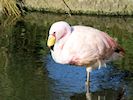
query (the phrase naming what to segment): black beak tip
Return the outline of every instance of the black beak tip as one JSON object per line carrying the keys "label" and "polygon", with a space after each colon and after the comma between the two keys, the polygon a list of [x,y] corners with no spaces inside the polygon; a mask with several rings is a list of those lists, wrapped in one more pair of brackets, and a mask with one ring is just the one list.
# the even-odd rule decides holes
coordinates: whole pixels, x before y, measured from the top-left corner
{"label": "black beak tip", "polygon": [[52,49],[53,51],[54,46],[55,45],[49,47],[51,51]]}

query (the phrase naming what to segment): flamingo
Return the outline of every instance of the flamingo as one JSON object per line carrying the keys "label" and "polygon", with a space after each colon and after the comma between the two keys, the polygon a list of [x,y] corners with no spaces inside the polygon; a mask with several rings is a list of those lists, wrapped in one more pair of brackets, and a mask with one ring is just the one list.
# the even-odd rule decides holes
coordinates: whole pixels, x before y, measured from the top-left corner
{"label": "flamingo", "polygon": [[49,37],[48,35],[47,45],[50,49],[52,57],[53,58],[55,62],[62,64],[71,64],[79,66],[86,66],[87,75],[86,84],[89,84],[90,82],[90,73],[92,70],[93,69],[98,67],[99,69],[103,66],[107,67],[106,66],[106,63],[110,61],[115,60],[124,56],[124,49],[118,44],[116,40],[111,37],[106,33],[99,30],[91,27],[78,25],[74,26],[70,26],[67,22],[63,21],[61,21],[53,23],[49,31]]}

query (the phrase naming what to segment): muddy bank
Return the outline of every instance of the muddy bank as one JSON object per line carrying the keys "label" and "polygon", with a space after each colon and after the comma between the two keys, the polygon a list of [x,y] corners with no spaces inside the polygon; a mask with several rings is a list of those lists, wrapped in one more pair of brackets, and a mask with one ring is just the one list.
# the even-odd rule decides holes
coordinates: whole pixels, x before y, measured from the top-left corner
{"label": "muddy bank", "polygon": [[2,3],[0,3],[0,12],[2,12]]}
{"label": "muddy bank", "polygon": [[133,1],[131,0],[25,0],[24,3],[26,7],[30,10],[44,11],[59,12],[73,13],[82,14],[89,14],[112,15],[133,15]]}
{"label": "muddy bank", "polygon": [[[25,12],[21,9],[27,10],[34,11],[41,11],[45,12],[45,11],[58,13],[79,14],[87,14],[104,15],[133,15],[133,0],[16,0],[16,4],[18,8],[21,12]],[[2,6],[3,2],[0,2],[0,12],[2,12]]]}

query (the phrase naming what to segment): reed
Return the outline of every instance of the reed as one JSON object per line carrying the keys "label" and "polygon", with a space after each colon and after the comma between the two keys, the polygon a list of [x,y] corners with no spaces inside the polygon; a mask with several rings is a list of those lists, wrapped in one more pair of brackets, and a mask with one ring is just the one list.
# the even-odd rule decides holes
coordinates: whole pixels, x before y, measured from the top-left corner
{"label": "reed", "polygon": [[21,14],[21,12],[16,5],[16,0],[2,0],[2,2],[3,12],[8,16],[13,16],[11,15],[15,16],[13,15],[17,16],[20,16]]}

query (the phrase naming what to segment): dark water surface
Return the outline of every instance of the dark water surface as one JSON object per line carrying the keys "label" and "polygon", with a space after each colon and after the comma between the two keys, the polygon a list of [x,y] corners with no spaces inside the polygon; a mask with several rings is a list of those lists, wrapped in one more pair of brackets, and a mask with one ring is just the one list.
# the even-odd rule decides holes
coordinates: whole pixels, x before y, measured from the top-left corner
{"label": "dark water surface", "polygon": [[[92,16],[74,16],[70,17],[66,15],[45,14],[37,13],[30,13],[20,18],[12,18],[0,17],[0,100],[133,100],[133,50],[133,18],[129,17],[114,17]],[[103,68],[94,70],[91,74],[91,78],[90,93],[86,93],[85,83],[86,77],[86,71],[84,67],[78,67],[70,65],[63,65],[55,63],[52,59],[49,51],[46,46],[46,42],[49,28],[52,23],[60,20],[64,20],[73,25],[86,25],[91,26],[106,32],[110,34],[112,37],[117,38],[118,42],[125,48],[126,54],[124,58],[120,61],[116,61],[107,65],[107,68]]]}

